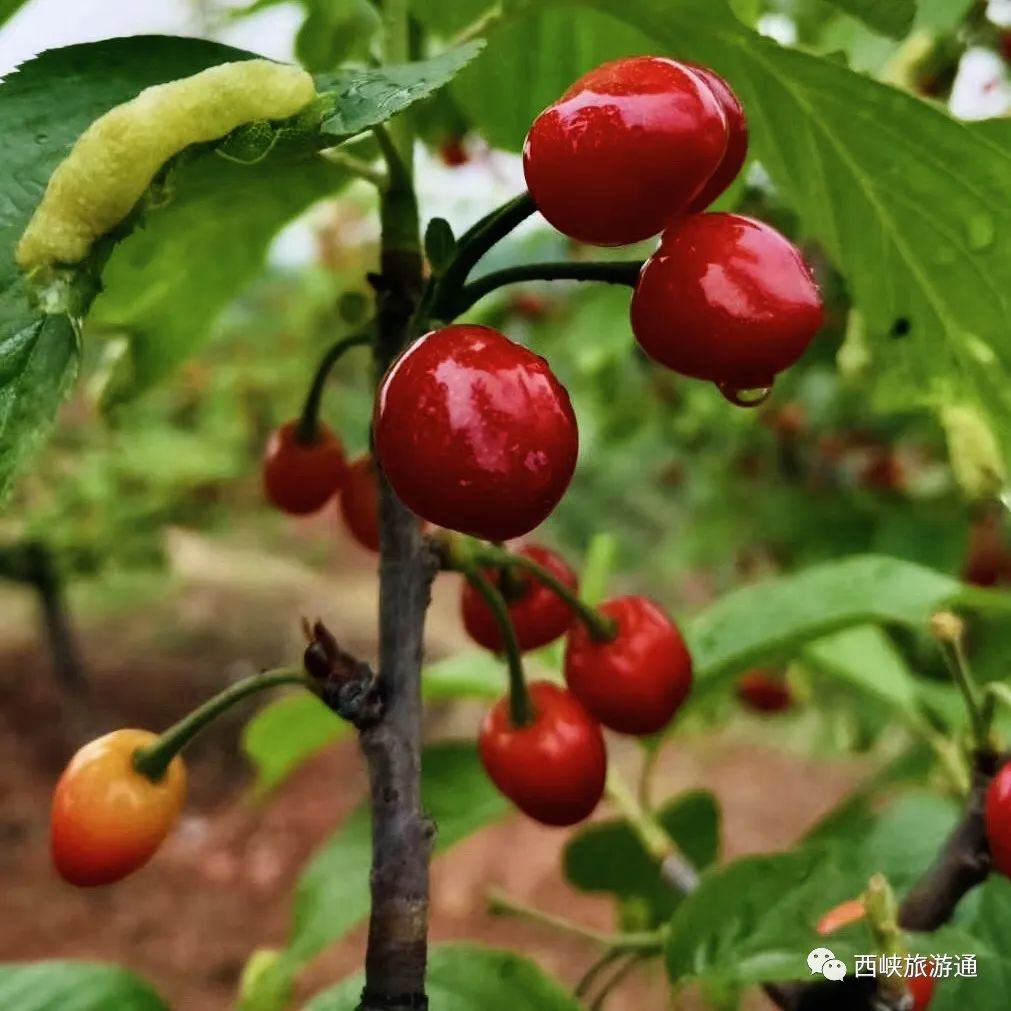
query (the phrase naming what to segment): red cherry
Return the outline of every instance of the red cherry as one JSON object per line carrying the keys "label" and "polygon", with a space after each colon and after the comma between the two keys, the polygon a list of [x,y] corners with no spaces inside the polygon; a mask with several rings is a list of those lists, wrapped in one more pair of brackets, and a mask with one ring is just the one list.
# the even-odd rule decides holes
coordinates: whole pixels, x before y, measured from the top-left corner
{"label": "red cherry", "polygon": [[272,433],[268,441],[263,462],[263,483],[267,498],[282,511],[295,515],[306,515],[317,511],[338,491],[344,480],[347,467],[343,446],[339,438],[323,423],[318,423],[317,438],[313,443],[303,443],[298,439],[298,420],[286,423]]}
{"label": "red cherry", "polygon": [[522,727],[514,727],[510,721],[508,697],[500,700],[488,713],[482,723],[478,739],[479,752],[486,771],[497,788],[528,816],[547,825],[566,826],[582,821],[592,813],[602,796],[606,777],[606,750],[600,728],[571,694],[555,684],[538,680],[527,685],[533,715],[532,722]]}
{"label": "red cherry", "polygon": [[1000,768],[988,787],[985,809],[985,822],[987,836],[995,870],[1007,877],[1011,877],[1011,763],[1007,763]]}
{"label": "red cherry", "polygon": [[409,508],[434,524],[490,540],[507,540],[528,533],[550,514],[566,490],[575,467],[579,435],[568,395],[542,358],[489,327],[474,325],[451,325],[422,336],[395,361],[380,384],[373,423],[376,454],[395,492]]}
{"label": "red cherry", "polygon": [[824,320],[819,291],[797,248],[768,225],[739,215],[718,213],[688,216],[666,228],[660,246],[644,266],[631,302],[632,328],[639,343],[654,360],[684,375],[711,381],[728,391],[771,387],[776,374],[796,362]]}
{"label": "red cherry", "polygon": [[882,447],[873,451],[862,467],[859,477],[860,484],[867,489],[885,492],[894,492],[903,490],[907,483],[906,468],[901,460],[891,449]]}
{"label": "red cherry", "polygon": [[580,78],[559,99],[536,118],[527,136],[523,153],[526,182],[537,208],[555,229],[572,238],[597,245],[631,244],[657,234],[671,217],[682,212],[697,197],[720,166],[728,144],[728,128],[720,103],[703,80],[684,65],[662,57],[638,56],[606,63]]}
{"label": "red cherry", "polygon": [[[531,574],[515,568],[513,575],[519,594],[506,599],[509,613],[521,650],[528,651],[545,646],[565,633],[573,619],[571,608],[556,594]],[[469,583],[465,583],[461,598],[462,617],[466,630],[473,640],[483,647],[494,652],[502,652],[503,645],[497,621],[482,597]],[[577,583],[576,575],[559,554],[543,546],[532,544],[522,548],[519,553],[544,567],[565,584],[575,590]],[[491,570],[485,573],[497,586],[500,582],[499,573]]]}
{"label": "red cherry", "polygon": [[789,688],[783,680],[764,670],[755,670],[746,673],[740,677],[737,683],[737,695],[741,702],[747,707],[758,712],[767,713],[783,712],[792,706],[792,696]]}
{"label": "red cherry", "polygon": [[644,735],[658,731],[667,725],[690,692],[692,681],[692,660],[677,628],[658,605],[642,596],[625,596],[606,601],[598,610],[618,623],[616,636],[608,641],[595,641],[582,621],[574,623],[569,633],[564,668],[566,683],[590,714],[605,726],[622,733]]}
{"label": "red cherry", "polygon": [[470,158],[465,146],[463,136],[451,136],[439,145],[439,154],[442,161],[447,167],[458,167],[468,163]]}
{"label": "red cherry", "polygon": [[703,211],[721,195],[736,178],[746,159],[749,139],[748,125],[742,105],[726,80],[710,68],[687,61],[685,65],[704,81],[720,105],[726,119],[728,135],[727,147],[722,160],[700,193],[686,209],[690,212]]}
{"label": "red cherry", "polygon": [[339,508],[345,524],[354,539],[364,548],[373,552],[378,552],[380,543],[378,510],[379,506],[379,493],[374,461],[370,454],[366,453],[351,461],[339,500]]}
{"label": "red cherry", "polygon": [[933,961],[928,961],[925,974],[907,977],[906,985],[913,998],[913,1003],[911,1011],[926,1011],[932,999],[937,979],[930,974],[933,966]]}

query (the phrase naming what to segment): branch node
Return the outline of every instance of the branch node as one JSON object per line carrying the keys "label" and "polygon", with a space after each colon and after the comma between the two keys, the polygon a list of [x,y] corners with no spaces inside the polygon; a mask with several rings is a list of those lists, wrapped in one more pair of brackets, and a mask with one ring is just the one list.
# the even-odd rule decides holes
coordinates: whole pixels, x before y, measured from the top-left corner
{"label": "branch node", "polygon": [[303,662],[306,670],[319,685],[320,698],[333,711],[360,730],[365,730],[376,725],[383,718],[384,700],[381,683],[370,666],[342,649],[333,635],[319,619],[311,627],[311,639],[303,654]]}

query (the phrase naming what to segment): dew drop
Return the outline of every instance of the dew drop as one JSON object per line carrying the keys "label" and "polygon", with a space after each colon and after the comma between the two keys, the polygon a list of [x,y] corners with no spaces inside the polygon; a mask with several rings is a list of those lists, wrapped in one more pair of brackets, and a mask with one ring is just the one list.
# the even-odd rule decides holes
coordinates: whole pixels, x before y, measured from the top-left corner
{"label": "dew drop", "polygon": [[765,387],[745,388],[739,388],[727,383],[721,383],[716,385],[720,393],[729,403],[742,408],[755,408],[766,402],[772,394],[773,388],[771,384]]}

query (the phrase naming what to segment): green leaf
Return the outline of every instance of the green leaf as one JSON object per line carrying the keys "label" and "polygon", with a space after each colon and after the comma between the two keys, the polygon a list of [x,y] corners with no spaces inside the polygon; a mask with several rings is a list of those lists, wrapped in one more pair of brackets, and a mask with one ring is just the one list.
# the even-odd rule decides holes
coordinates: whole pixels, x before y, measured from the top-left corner
{"label": "green leaf", "polygon": [[0,964],[0,1006],[6,1011],[111,1011],[168,1011],[168,1006],[147,982],[116,966],[85,962],[63,961],[41,961],[27,964]]}
{"label": "green leaf", "polygon": [[[289,956],[300,963],[307,960],[351,929],[367,915],[369,907],[369,876],[371,860],[371,836],[368,812],[361,808],[355,811],[333,838],[318,851],[303,874],[296,893],[292,934],[289,941]],[[507,804],[487,779],[472,743],[444,743],[426,748],[422,760],[422,788],[425,808],[438,826],[434,849],[440,853],[506,812]]]}
{"label": "green leaf", "polygon": [[160,38],[120,39],[45,52],[7,77],[0,87],[0,127],[5,138],[0,157],[0,498],[6,492],[20,460],[50,426],[58,406],[76,371],[79,352],[73,328],[65,317],[46,318],[32,305],[22,275],[14,260],[14,249],[53,171],[82,131],[96,118],[148,86],[192,74],[220,62],[248,54],[201,40]]}
{"label": "green leaf", "polygon": [[279,230],[311,204],[340,190],[349,180],[349,175],[310,151],[278,148],[257,164],[238,164],[210,152],[180,166],[172,173],[169,194],[145,214],[144,225],[118,244],[103,273],[104,290],[92,307],[90,322],[103,329],[124,332],[129,338],[129,355],[116,370],[102,397],[107,407],[130,398],[164,378],[199,347],[223,309],[262,269],[269,244]]}
{"label": "green leaf", "polygon": [[[574,886],[582,891],[612,893],[619,897],[641,899],[650,911],[649,924],[659,924],[669,917],[681,899],[661,879],[659,869],[625,821],[614,820],[590,825],[569,840],[563,853],[564,874]],[[712,794],[698,791],[684,794],[666,803],[656,813],[660,822],[693,864],[701,870],[709,866],[716,860],[719,844],[719,812]]]}
{"label": "green leaf", "polygon": [[496,31],[487,50],[453,82],[450,91],[464,114],[493,146],[518,152],[534,117],[563,93],[577,77],[609,59],[651,51],[654,47],[646,36],[605,13],[584,12],[574,16],[571,11],[543,9],[546,5],[530,5]]}
{"label": "green leaf", "polygon": [[742,671],[755,663],[784,654],[793,654],[804,644],[852,626],[888,622],[924,628],[931,614],[945,606],[988,604],[1006,609],[1009,600],[1005,594],[967,591],[957,579],[909,562],[884,556],[862,555],[816,566],[798,573],[750,585],[729,593],[701,614],[689,625],[688,636],[700,683]]}
{"label": "green leaf", "polygon": [[449,265],[456,251],[456,240],[451,226],[445,218],[437,217],[430,220],[425,232],[424,243],[425,251],[433,272],[437,276],[441,275]]}
{"label": "green leaf", "polygon": [[[698,890],[681,902],[670,921],[665,947],[665,959],[669,978],[678,984],[696,978],[724,984],[747,984],[804,978],[811,974],[805,960],[816,939],[814,926],[820,913],[850,896],[845,879],[826,863],[824,853],[812,850],[780,855],[746,858],[705,874]],[[844,960],[852,954],[840,944],[832,949]]]}
{"label": "green leaf", "polygon": [[[530,961],[513,952],[493,950],[472,945],[443,945],[432,949],[429,956],[427,990],[432,1011],[517,1011],[523,1009],[542,1011],[580,1011],[581,1005],[560,985]],[[306,1006],[305,1011],[355,1011],[359,1004],[364,978],[358,973],[318,996]]]}
{"label": "green leaf", "polygon": [[332,712],[314,695],[308,692],[297,692],[271,702],[259,710],[244,727],[241,743],[242,749],[256,769],[255,792],[262,794],[277,786],[299,765],[331,743],[344,737],[350,732],[350,725]]}
{"label": "green leaf", "polygon": [[[735,19],[723,0],[631,0],[616,6],[605,0],[584,0],[589,7],[611,10],[651,38],[654,48],[709,64],[726,77],[741,99],[750,122],[753,149],[787,203],[799,213],[805,234],[815,236],[841,272],[866,323],[874,360],[863,381],[872,388],[879,409],[942,408],[965,404],[980,405],[998,436],[1005,459],[1011,456],[1011,345],[1006,338],[1011,325],[1011,291],[1005,282],[1011,271],[1011,154],[934,106],[838,64],[763,38]],[[901,339],[889,336],[897,319],[909,321]]]}
{"label": "green leaf", "polygon": [[595,607],[607,596],[607,588],[610,577],[614,569],[618,543],[616,537],[609,533],[599,533],[594,536],[589,545],[580,579],[579,588],[581,599]]}
{"label": "green leaf", "polygon": [[0,0],[0,25],[4,24],[14,16],[21,8],[25,6],[28,0]]}
{"label": "green leaf", "polygon": [[459,653],[425,666],[422,676],[422,690],[425,701],[467,698],[495,700],[503,695],[507,687],[507,677],[502,659],[484,650],[473,650]]}
{"label": "green leaf", "polygon": [[916,0],[848,0],[828,0],[837,8],[861,21],[876,31],[895,39],[903,39],[912,27],[916,14]]}
{"label": "green leaf", "polygon": [[427,60],[375,69],[345,69],[317,79],[318,90],[332,102],[332,107],[324,119],[321,128],[324,134],[342,138],[352,136],[386,121],[445,85],[468,63],[480,53],[484,45],[483,40],[474,40]]}
{"label": "green leaf", "polygon": [[805,660],[825,673],[846,682],[908,714],[916,713],[918,706],[918,695],[916,681],[906,662],[887,635],[879,629],[871,626],[850,629],[818,640],[806,647],[803,652]]}
{"label": "green leaf", "polygon": [[[969,954],[977,957],[977,976],[970,977],[954,975],[938,981],[930,1007],[931,1011],[962,1011],[966,1008],[978,1009],[1005,1008],[1011,986],[1011,955],[1008,950],[1007,939],[1011,930],[1011,881],[1000,875],[993,875],[972,894],[973,906],[970,916],[957,916],[957,924],[927,938],[912,938],[911,948],[923,954],[940,953],[955,955]],[[959,911],[961,913],[970,899],[965,899]]]}
{"label": "green leaf", "polygon": [[343,61],[354,58],[367,59],[371,40],[381,26],[381,19],[377,10],[369,0],[312,0],[306,4],[308,8],[307,15],[296,36],[295,51],[299,62],[312,73],[322,73],[334,70]]}

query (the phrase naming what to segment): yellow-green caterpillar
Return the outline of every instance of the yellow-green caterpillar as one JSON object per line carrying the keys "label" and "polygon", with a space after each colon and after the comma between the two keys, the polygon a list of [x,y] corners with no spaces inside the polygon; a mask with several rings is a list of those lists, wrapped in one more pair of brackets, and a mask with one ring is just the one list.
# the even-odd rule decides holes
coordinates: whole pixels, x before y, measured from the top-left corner
{"label": "yellow-green caterpillar", "polygon": [[300,68],[258,59],[217,65],[193,76],[144,89],[137,97],[110,110],[87,128],[51,177],[41,201],[19,241],[15,260],[25,271],[51,263],[75,264],[85,258],[95,240],[118,225],[130,212],[166,161],[189,145],[219,139],[246,122],[289,118],[310,103],[316,94],[311,76]]}

